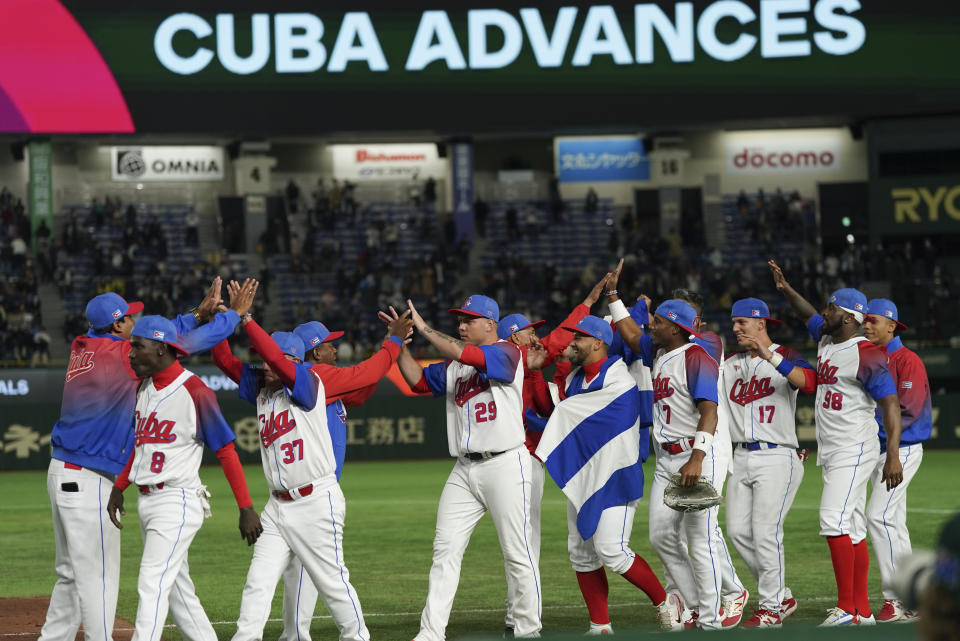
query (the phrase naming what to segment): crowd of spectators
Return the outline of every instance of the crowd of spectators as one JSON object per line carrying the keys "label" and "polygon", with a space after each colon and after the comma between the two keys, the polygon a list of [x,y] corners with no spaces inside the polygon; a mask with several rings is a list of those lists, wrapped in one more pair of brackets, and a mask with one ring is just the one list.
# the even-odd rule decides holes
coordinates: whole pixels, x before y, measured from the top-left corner
{"label": "crowd of spectators", "polygon": [[[4,276],[0,283],[0,361],[37,364],[46,362],[49,358],[50,336],[44,328],[38,289],[43,272],[38,273],[38,265],[34,260],[30,246],[33,235],[30,220],[26,213],[22,199],[14,196],[5,186],[0,191],[0,262]],[[44,224],[37,228],[36,236],[39,250],[45,257],[49,239],[49,228]],[[45,260],[40,260],[41,267],[45,266]]]}

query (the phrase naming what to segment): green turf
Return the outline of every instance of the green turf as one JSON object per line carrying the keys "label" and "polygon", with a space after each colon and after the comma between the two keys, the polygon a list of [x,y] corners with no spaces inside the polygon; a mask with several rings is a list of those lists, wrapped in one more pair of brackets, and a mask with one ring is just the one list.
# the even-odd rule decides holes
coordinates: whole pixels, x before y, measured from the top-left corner
{"label": "green turf", "polygon": [[[437,500],[453,460],[385,463],[347,463],[342,484],[347,500],[345,555],[374,639],[410,640],[416,632],[426,593]],[[5,552],[0,559],[0,597],[48,595],[55,580],[53,568],[54,548],[44,472],[7,472],[2,475],[3,501],[0,510],[0,536]],[[221,639],[232,637],[251,550],[239,538],[236,507],[220,468],[203,468],[201,475],[213,494],[214,517],[207,520],[191,546],[190,569],[198,593]],[[786,523],[787,578],[801,606],[788,624],[821,622],[836,595],[828,547],[818,535],[819,469],[808,461],[805,478]],[[490,519],[482,519],[467,549],[447,638],[501,632],[505,586],[502,559]],[[562,494],[548,478],[544,499],[541,566],[544,632],[581,632],[587,628],[587,613],[567,558],[565,504]],[[957,490],[958,451],[928,451],[909,493],[909,521],[914,547],[931,547],[941,524],[960,506]],[[133,621],[136,609],[136,581],[141,549],[134,492],[128,490],[118,616]],[[621,578],[610,576],[611,617],[616,629],[653,628],[654,611],[644,595]],[[644,502],[636,517],[631,544],[662,577],[662,568],[647,540],[647,510]],[[258,508],[268,496],[260,467],[246,466],[247,477]],[[313,627],[315,639],[332,638],[336,633],[321,603]],[[871,575],[872,602],[880,606],[879,577],[874,565]],[[754,587],[745,566],[736,559],[737,571],[752,593]],[[280,634],[280,623],[271,620],[263,638],[274,639]],[[180,639],[175,628],[168,628],[165,638]],[[279,599],[275,599],[272,618],[280,617]],[[647,464],[648,482],[653,462]]]}

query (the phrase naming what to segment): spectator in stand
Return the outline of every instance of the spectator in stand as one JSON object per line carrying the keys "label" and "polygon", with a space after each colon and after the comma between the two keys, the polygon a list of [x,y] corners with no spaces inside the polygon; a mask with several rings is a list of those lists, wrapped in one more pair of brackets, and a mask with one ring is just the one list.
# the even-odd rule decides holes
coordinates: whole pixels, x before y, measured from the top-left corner
{"label": "spectator in stand", "polygon": [[478,235],[482,238],[486,238],[486,225],[490,210],[489,205],[478,196],[474,205],[474,218]]}
{"label": "spectator in stand", "polygon": [[436,208],[437,192],[435,179],[431,176],[425,181],[423,191],[424,209],[429,213],[434,213]]}
{"label": "spectator in stand", "polygon": [[187,246],[194,247],[199,247],[199,234],[198,230],[200,221],[199,216],[194,208],[190,208],[185,218],[185,242]]}
{"label": "spectator in stand", "polygon": [[596,190],[592,187],[590,187],[586,195],[584,206],[585,213],[590,214],[594,214],[598,211],[599,203],[599,198]]}

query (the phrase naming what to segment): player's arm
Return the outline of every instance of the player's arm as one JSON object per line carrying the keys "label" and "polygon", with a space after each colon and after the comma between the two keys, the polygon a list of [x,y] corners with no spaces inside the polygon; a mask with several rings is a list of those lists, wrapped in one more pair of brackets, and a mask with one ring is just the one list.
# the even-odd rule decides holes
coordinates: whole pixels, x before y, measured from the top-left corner
{"label": "player's arm", "polygon": [[887,438],[887,447],[882,479],[889,490],[902,483],[902,465],[899,458],[899,446],[902,427],[899,398],[897,394],[897,388],[889,371],[888,356],[884,350],[868,341],[861,341],[856,344],[859,352],[859,364],[856,377],[868,394],[876,401],[881,413],[883,425]]}
{"label": "player's arm", "polygon": [[196,411],[197,423],[197,435],[216,455],[231,488],[239,509],[239,527],[242,538],[252,545],[263,531],[259,517],[254,509],[246,481],[234,444],[236,437],[224,418],[213,391],[203,383],[199,377],[193,376],[183,384],[193,400]]}
{"label": "player's arm", "polygon": [[553,400],[550,394],[548,385],[542,374],[541,370],[548,358],[548,350],[540,344],[534,343],[527,348],[526,359],[526,368],[530,373],[529,377],[525,374],[524,385],[529,386],[534,409],[539,416],[550,416],[554,408]]}
{"label": "player's arm", "polygon": [[466,345],[464,341],[445,334],[430,327],[418,313],[412,301],[408,299],[407,303],[416,329],[441,355],[444,359],[460,361]]}
{"label": "player's arm", "polygon": [[680,468],[681,484],[685,486],[695,486],[701,474],[702,462],[707,452],[711,450],[717,425],[718,389],[719,366],[716,361],[697,345],[687,349],[684,355],[688,389],[695,402],[699,415],[698,424],[690,459]]}
{"label": "player's arm", "polygon": [[553,362],[572,340],[572,332],[562,328],[566,326],[574,326],[581,320],[590,313],[591,307],[596,304],[603,292],[604,286],[610,274],[609,272],[598,281],[587,295],[581,304],[575,307],[564,321],[550,333],[539,340],[547,349],[548,359],[547,364]]}
{"label": "player's arm", "polygon": [[[411,329],[413,322],[405,313],[390,324],[388,338],[384,340],[379,351],[366,360],[354,366],[341,368],[323,364],[314,365],[313,370],[321,377],[327,399],[337,399],[346,394],[374,386],[385,375],[395,360],[399,363],[399,359],[405,351],[403,347],[404,339]],[[414,359],[415,366],[420,367]]]}
{"label": "player's arm", "polygon": [[344,406],[348,408],[360,406],[370,398],[376,390],[378,383],[374,383],[363,388],[346,393],[336,397],[327,396],[326,400],[327,406],[340,399],[344,404]]}
{"label": "player's arm", "polygon": [[236,358],[229,345],[228,340],[224,339],[211,350],[211,354],[213,362],[221,371],[237,384],[240,383],[243,371],[243,362]]}
{"label": "player's arm", "polygon": [[118,529],[123,529],[123,526],[118,517],[125,514],[123,492],[130,484],[129,476],[136,452],[136,448],[132,448],[127,464],[115,481],[113,485],[106,509],[108,515],[114,526]]}
{"label": "player's arm", "polygon": [[895,394],[891,394],[876,401],[881,411],[883,419],[883,425],[887,440],[886,458],[884,462],[882,480],[886,485],[888,491],[899,485],[903,479],[903,473],[902,464],[899,457],[899,446],[902,430],[899,397]]}
{"label": "player's arm", "polygon": [[805,325],[809,325],[812,318],[817,315],[816,309],[812,305],[790,286],[785,278],[781,269],[774,260],[770,259],[768,263],[772,273],[776,289],[782,293],[795,314]]}
{"label": "player's arm", "polygon": [[[213,314],[209,322],[197,328],[178,338],[182,347],[192,354],[203,352],[209,350],[231,335],[242,317],[248,315],[253,303],[259,284],[257,280],[247,278],[242,284],[232,281],[228,285],[231,303],[230,309],[224,308],[218,293],[215,307],[224,311]],[[203,308],[206,315],[206,308],[211,297],[211,293],[206,297],[198,310]],[[211,287],[212,293],[215,284],[219,293],[218,279],[216,279]]]}
{"label": "player's arm", "polygon": [[307,365],[296,363],[288,359],[279,347],[261,327],[252,319],[248,317],[241,322],[251,342],[251,346],[263,359],[277,376],[288,391],[289,396],[302,407],[309,410],[316,406],[319,396],[319,380]]}
{"label": "player's arm", "polygon": [[748,349],[757,351],[760,357],[773,365],[777,372],[786,378],[790,384],[805,394],[813,394],[816,390],[816,373],[810,364],[795,350],[787,350],[781,346],[776,350],[771,350],[767,347],[762,345],[753,337],[745,335],[741,344]]}
{"label": "player's arm", "polygon": [[604,285],[604,293],[608,301],[609,310],[613,318],[617,332],[621,337],[624,343],[636,353],[643,354],[644,348],[642,341],[644,334],[642,329],[620,299],[617,289],[619,278],[623,265],[622,258],[613,272],[606,277]]}

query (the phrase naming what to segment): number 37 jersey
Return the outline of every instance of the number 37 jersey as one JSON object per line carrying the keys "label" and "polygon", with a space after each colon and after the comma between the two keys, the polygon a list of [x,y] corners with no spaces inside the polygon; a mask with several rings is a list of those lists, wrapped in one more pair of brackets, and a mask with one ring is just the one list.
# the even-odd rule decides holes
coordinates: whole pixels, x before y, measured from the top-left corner
{"label": "number 37 jersey", "polygon": [[818,446],[818,461],[831,452],[877,439],[878,425],[875,417],[876,401],[897,392],[889,371],[887,354],[860,335],[836,344],[830,335],[821,336],[823,318],[816,314],[807,325],[811,335],[819,341],[817,365],[817,391],[815,405],[815,417]]}
{"label": "number 37 jersey", "polygon": [[336,465],[331,437],[327,423],[324,388],[319,376],[306,365],[298,363],[293,390],[283,387],[273,392],[259,385],[256,372],[248,365],[244,364],[239,391],[241,398],[255,402],[257,408],[261,458],[265,476],[270,490],[284,492],[335,475]]}

